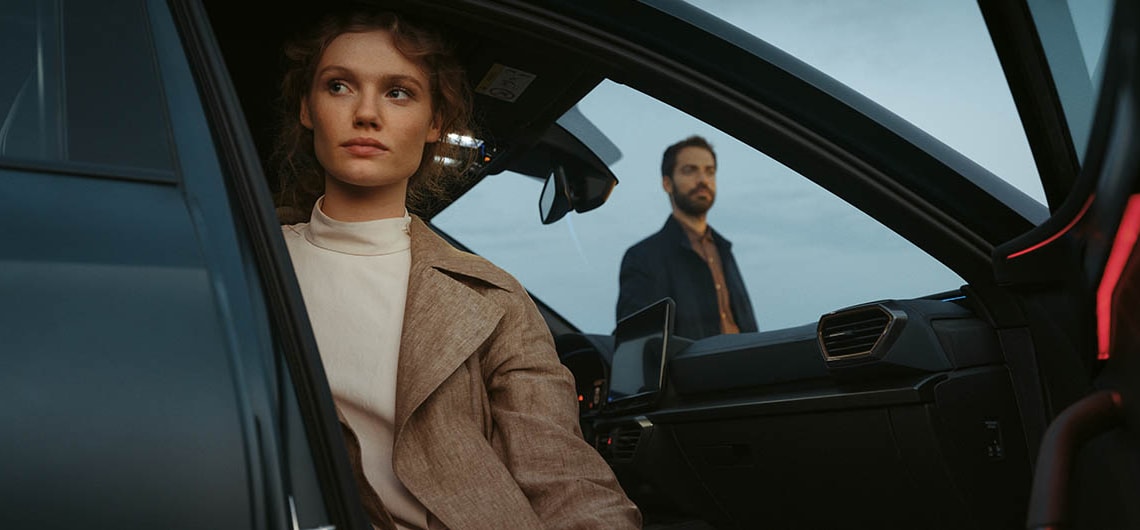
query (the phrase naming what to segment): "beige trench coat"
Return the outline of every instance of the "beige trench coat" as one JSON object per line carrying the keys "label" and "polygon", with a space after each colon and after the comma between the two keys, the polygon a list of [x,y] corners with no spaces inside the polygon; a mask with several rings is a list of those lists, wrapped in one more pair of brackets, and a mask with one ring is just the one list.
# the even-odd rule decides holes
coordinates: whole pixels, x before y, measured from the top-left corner
{"label": "beige trench coat", "polygon": [[[431,529],[640,529],[641,515],[624,493],[607,464],[581,436],[573,377],[558,360],[550,332],[524,289],[514,278],[484,259],[453,248],[415,216],[410,225],[412,259],[397,375],[393,468],[404,485],[428,510]],[[359,444],[342,416],[342,426],[365,507],[378,528],[393,528],[391,519],[360,470]]]}

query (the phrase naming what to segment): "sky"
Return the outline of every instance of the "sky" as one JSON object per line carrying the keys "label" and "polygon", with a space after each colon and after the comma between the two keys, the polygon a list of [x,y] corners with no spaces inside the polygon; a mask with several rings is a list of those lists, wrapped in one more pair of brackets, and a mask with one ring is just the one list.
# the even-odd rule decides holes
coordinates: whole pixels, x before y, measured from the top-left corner
{"label": "sky", "polygon": [[[620,181],[607,203],[595,211],[570,215],[551,225],[540,225],[537,205],[542,182],[510,173],[490,176],[433,220],[436,224],[472,249],[515,275],[530,291],[587,333],[610,333],[614,327],[620,260],[627,247],[659,229],[671,211],[658,174],[663,148],[692,134],[704,135],[718,152],[717,198],[708,222],[731,242],[762,331],[814,323],[821,314],[855,304],[889,298],[910,298],[956,289],[964,283],[955,273],[866,215],[753,148],[696,119],[626,86],[606,80],[579,104],[579,109],[621,149],[623,157],[610,167]],[[1043,203],[1043,193],[1010,93],[976,4],[970,1],[860,0],[694,0],[689,2],[784,50],[886,107]]]}

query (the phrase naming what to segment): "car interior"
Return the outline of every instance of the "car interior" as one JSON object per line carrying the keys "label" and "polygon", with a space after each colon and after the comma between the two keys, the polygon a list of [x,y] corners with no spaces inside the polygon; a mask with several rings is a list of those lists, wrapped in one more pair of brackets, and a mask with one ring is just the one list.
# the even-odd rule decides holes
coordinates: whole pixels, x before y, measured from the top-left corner
{"label": "car interior", "polygon": [[[771,122],[734,114],[731,101],[694,101],[689,88],[659,81],[672,77],[637,64],[636,56],[590,42],[542,32],[543,19],[518,8],[519,25],[441,2],[373,4],[440,21],[454,35],[473,87],[501,64],[535,74],[524,94],[511,102],[479,92],[475,99],[483,156],[453,191],[455,200],[485,177],[510,170],[547,183],[543,222],[554,222],[568,211],[587,212],[602,205],[616,178],[606,167],[604,139],[585,137],[563,118],[603,79],[614,79],[695,113],[752,145],[770,150],[814,180],[917,240],[934,240],[926,250],[963,271],[968,283],[959,289],[912,299],[873,300],[820,315],[817,322],[790,328],[690,340],[672,335],[673,316],[668,298],[620,321],[612,334],[584,333],[537,298],[562,360],[575,376],[584,436],[612,466],[626,492],[640,506],[648,526],[682,524],[721,528],[825,528],[837,526],[939,528],[1008,528],[1023,526],[1037,449],[1045,424],[1040,395],[1033,399],[1017,358],[1033,348],[1024,321],[1042,336],[1054,337],[1058,351],[1080,338],[1073,317],[1047,302],[1029,303],[1029,317],[1009,308],[1010,298],[998,294],[989,270],[948,242],[964,237],[931,224],[907,227],[899,204],[912,198],[899,190],[874,197],[822,170],[819,145],[808,145]],[[238,2],[206,0],[206,10],[272,190],[276,188],[269,162],[275,132],[281,41],[328,8],[311,2],[277,2],[273,9],[252,11]],[[1049,398],[1063,405],[1087,389],[1089,367],[1048,354],[1039,370],[1050,374]],[[992,240],[1005,242],[1033,225],[993,208]],[[938,219],[937,208],[958,199],[931,194],[911,207],[916,214]],[[450,204],[445,201],[414,212],[429,221]],[[780,79],[773,75],[771,105],[780,106]],[[987,199],[978,194],[973,206],[986,213]],[[925,157],[913,150],[896,156]]]}
{"label": "car interior", "polygon": [[[18,232],[4,257],[6,294],[31,306],[6,312],[7,332],[27,327],[0,373],[16,396],[2,412],[16,425],[3,465],[35,480],[13,480],[10,502],[36,504],[16,515],[32,527],[43,514],[59,515],[52,529],[74,523],[46,491],[60,490],[69,508],[109,520],[137,508],[139,520],[190,521],[202,514],[253,526],[301,526],[293,503],[342,507],[347,459],[324,433],[340,433],[310,375],[323,373],[305,334],[298,291],[280,266],[281,253],[255,225],[274,213],[261,189],[278,190],[272,164],[283,41],[328,10],[358,5],[394,10],[441,25],[455,41],[475,94],[477,161],[444,199],[413,210],[455,247],[469,247],[435,222],[490,179],[510,174],[535,186],[525,206],[545,226],[608,210],[619,176],[610,168],[620,149],[576,109],[586,96],[606,84],[628,87],[690,115],[795,171],[813,185],[870,217],[957,275],[962,285],[910,297],[872,298],[819,311],[809,323],[695,340],[674,334],[676,302],[666,297],[616,322],[612,332],[589,331],[534,294],[561,361],[575,378],[582,434],[609,464],[650,528],[1134,528],[1140,520],[1140,455],[1136,429],[1140,319],[1135,318],[1140,274],[1140,155],[1133,130],[1140,121],[1136,2],[1115,3],[1101,94],[1092,105],[1087,145],[1075,145],[1043,54],[1055,59],[1029,11],[1062,3],[977,2],[1045,183],[1046,204],[1037,203],[922,130],[793,56],[682,1],[375,0],[244,2],[204,0],[107,6],[93,2],[16,2],[0,7],[0,35],[13,44],[0,58],[0,151],[8,195],[2,218]],[[157,502],[139,503],[127,493],[154,489]],[[296,474],[297,490],[275,491]],[[225,253],[225,266],[206,263]]]}

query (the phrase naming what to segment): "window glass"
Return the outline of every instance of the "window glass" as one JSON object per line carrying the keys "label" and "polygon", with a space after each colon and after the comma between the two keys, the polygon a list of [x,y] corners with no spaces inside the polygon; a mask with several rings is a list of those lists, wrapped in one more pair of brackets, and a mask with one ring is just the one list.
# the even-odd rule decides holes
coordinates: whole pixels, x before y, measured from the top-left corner
{"label": "window glass", "polygon": [[0,157],[80,162],[148,169],[172,169],[169,135],[152,45],[141,0],[115,0],[106,2],[14,0],[0,4],[0,65],[5,73],[0,79]]}
{"label": "window glass", "polygon": [[1112,2],[1103,0],[1074,0],[1063,2],[1031,2],[1030,7],[1064,112],[1074,147],[1082,163],[1090,134],[1093,116],[1103,73],[1104,50],[1111,16]]}
{"label": "window glass", "polygon": [[1098,86],[1103,76],[1103,66],[1104,53],[1111,14],[1112,2],[1101,0],[1076,0],[1067,2],[1073,21],[1089,77],[1093,82],[1094,88]]}
{"label": "window glass", "polygon": [[906,0],[826,0],[807,2],[796,0],[686,0],[693,5],[736,26],[798,58],[871,99],[971,159],[1041,203],[1045,203],[1043,188],[1007,83],[976,2],[966,0],[929,2]]}
{"label": "window glass", "polygon": [[465,245],[515,275],[534,294],[585,332],[607,334],[615,327],[621,261],[627,248],[662,228],[672,209],[660,176],[663,150],[694,133],[709,140],[717,154],[716,198],[708,215],[709,225],[730,242],[761,331],[813,323],[822,314],[845,306],[887,298],[911,298],[956,289],[965,282],[949,269],[873,219],[783,165],[701,121],[623,85],[605,81],[580,102],[577,108],[621,150],[621,158],[610,166],[620,181],[604,206],[583,214],[572,213],[552,225],[541,225],[537,208],[542,181],[510,172],[489,176],[432,220],[436,225]]}

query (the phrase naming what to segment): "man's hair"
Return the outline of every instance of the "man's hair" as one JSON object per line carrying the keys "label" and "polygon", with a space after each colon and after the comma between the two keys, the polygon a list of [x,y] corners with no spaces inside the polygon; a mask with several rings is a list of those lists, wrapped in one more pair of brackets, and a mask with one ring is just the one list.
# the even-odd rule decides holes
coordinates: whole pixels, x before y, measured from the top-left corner
{"label": "man's hair", "polygon": [[671,178],[676,164],[677,155],[682,148],[691,147],[699,147],[708,150],[712,155],[715,163],[716,161],[716,154],[711,145],[707,140],[700,136],[696,135],[692,135],[685,139],[669,146],[664,153],[661,166],[662,176]]}

